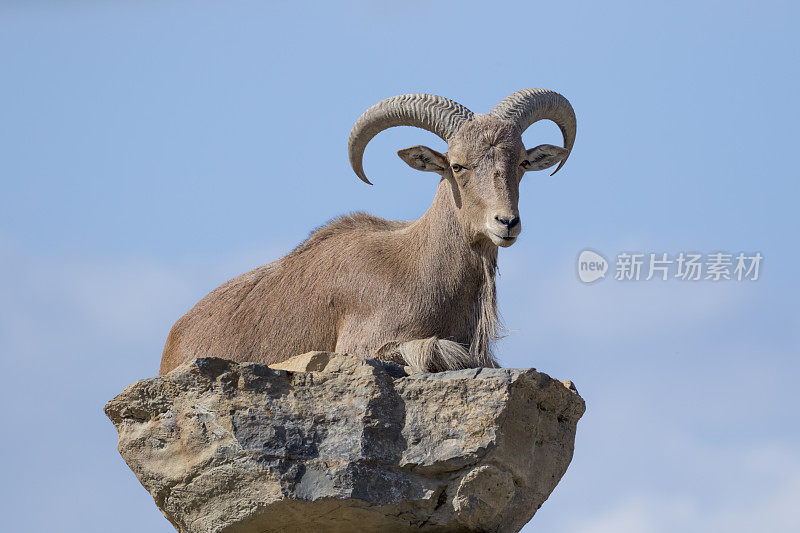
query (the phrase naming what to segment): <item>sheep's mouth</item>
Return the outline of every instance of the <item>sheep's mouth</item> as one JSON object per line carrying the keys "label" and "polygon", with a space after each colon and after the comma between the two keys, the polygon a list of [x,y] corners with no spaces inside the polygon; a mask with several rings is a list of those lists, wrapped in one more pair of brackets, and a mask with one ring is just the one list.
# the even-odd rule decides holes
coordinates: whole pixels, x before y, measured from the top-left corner
{"label": "sheep's mouth", "polygon": [[514,243],[517,238],[516,236],[502,236],[497,234],[493,232],[490,232],[491,236],[491,239],[496,245],[504,247],[509,246]]}

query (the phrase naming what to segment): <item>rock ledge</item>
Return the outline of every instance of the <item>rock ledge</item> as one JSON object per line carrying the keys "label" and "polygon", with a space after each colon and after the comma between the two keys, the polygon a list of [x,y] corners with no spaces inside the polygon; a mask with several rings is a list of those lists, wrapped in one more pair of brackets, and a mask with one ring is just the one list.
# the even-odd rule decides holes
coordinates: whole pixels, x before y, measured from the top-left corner
{"label": "rock ledge", "polygon": [[108,403],[104,410],[119,431],[119,452],[171,523],[181,532],[260,533],[274,531],[519,531],[548,497],[570,464],[577,423],[586,406],[570,382],[562,383],[532,369],[480,369],[409,375],[404,367],[376,360],[315,351],[272,367],[261,364],[232,362],[215,358],[194,359],[164,376],[138,381]]}

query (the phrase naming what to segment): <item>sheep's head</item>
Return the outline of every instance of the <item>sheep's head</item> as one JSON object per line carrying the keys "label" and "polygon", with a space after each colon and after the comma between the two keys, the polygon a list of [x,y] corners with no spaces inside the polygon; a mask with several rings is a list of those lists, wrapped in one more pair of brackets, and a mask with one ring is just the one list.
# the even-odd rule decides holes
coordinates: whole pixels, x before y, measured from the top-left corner
{"label": "sheep's head", "polygon": [[[404,125],[417,126],[437,134],[448,143],[448,153],[442,154],[423,145],[400,150],[397,154],[414,169],[438,173],[451,183],[462,227],[472,240],[488,239],[497,246],[509,246],[514,243],[521,230],[518,202],[520,180],[525,172],[548,168],[560,162],[556,172],[564,164],[574,143],[576,124],[574,113],[568,101],[557,93],[542,89],[525,89],[512,94],[486,115],[477,115],[453,101],[435,95],[401,95],[384,100],[368,109],[356,123],[350,136],[349,153],[351,163],[357,175],[369,184],[362,167],[363,152],[369,140],[381,131],[390,127]],[[526,151],[520,136],[528,126],[541,119],[552,119],[562,131],[565,146],[541,145]]]}

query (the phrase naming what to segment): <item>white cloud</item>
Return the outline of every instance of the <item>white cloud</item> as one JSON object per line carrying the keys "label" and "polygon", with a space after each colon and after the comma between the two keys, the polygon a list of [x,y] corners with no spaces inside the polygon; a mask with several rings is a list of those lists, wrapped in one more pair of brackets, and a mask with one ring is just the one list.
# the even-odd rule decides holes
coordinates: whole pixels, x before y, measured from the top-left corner
{"label": "white cloud", "polygon": [[[684,485],[673,490],[660,489],[653,486],[639,486],[620,491],[614,479],[606,480],[612,492],[619,492],[619,496],[611,499],[599,511],[596,502],[587,502],[587,506],[567,509],[559,505],[559,516],[549,512],[548,507],[557,502],[547,502],[541,511],[522,531],[547,531],[551,533],[706,533],[710,532],[747,533],[758,531],[773,533],[792,533],[800,530],[800,454],[798,450],[771,444],[763,444],[757,447],[726,450],[722,447],[711,449],[696,446],[683,451],[689,455],[702,456],[702,461],[709,471],[693,468],[690,461],[686,463]],[[608,498],[601,493],[596,493],[600,501]]]}
{"label": "white cloud", "polygon": [[[567,530],[577,533],[671,533],[676,531],[702,533],[716,531],[730,533],[751,533],[755,531],[786,533],[800,531],[800,467],[797,455],[781,452],[764,464],[762,455],[776,454],[775,450],[742,451],[738,456],[729,454],[725,460],[733,468],[737,469],[736,481],[741,485],[734,495],[718,496],[712,493],[718,489],[713,484],[696,486],[688,471],[686,490],[679,494],[641,494],[629,496],[610,509],[596,516],[586,516],[572,524]],[[767,472],[759,471],[766,466]]]}
{"label": "white cloud", "polygon": [[241,251],[206,263],[188,262],[181,264],[167,264],[141,258],[82,257],[66,254],[35,257],[0,240],[0,278],[10,280],[0,302],[0,319],[7,336],[5,343],[13,341],[19,350],[32,349],[32,343],[45,340],[41,333],[50,332],[49,337],[78,334],[77,328],[88,337],[107,337],[123,342],[155,336],[165,338],[172,324],[207,293],[230,278],[275,259],[279,254],[276,248]]}
{"label": "white cloud", "polygon": [[540,265],[533,254],[518,254],[503,258],[498,286],[501,310],[511,328],[534,327],[539,334],[554,336],[568,335],[603,340],[646,338],[669,331],[691,331],[713,321],[718,320],[744,308],[752,298],[756,287],[738,282],[713,283],[709,281],[689,282],[652,280],[620,282],[613,279],[613,272],[609,271],[606,278],[589,285],[580,282],[576,274],[574,261],[561,257],[557,265],[551,264],[547,267]]}

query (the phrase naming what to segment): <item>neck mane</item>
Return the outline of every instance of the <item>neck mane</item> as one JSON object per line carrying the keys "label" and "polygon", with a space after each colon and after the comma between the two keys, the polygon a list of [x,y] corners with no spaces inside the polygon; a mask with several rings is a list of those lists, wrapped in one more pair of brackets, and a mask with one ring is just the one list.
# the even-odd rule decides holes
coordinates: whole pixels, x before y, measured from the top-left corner
{"label": "neck mane", "polygon": [[475,366],[499,367],[492,354],[492,348],[501,327],[498,319],[495,287],[498,247],[485,238],[476,238],[466,232],[461,221],[461,202],[457,191],[448,179],[441,179],[432,204],[423,216],[409,226],[408,231],[415,234],[414,242],[422,244],[419,251],[421,264],[434,265],[437,288],[445,292],[449,289],[461,293],[465,290],[475,292],[469,319],[472,334],[469,346],[465,346]]}

